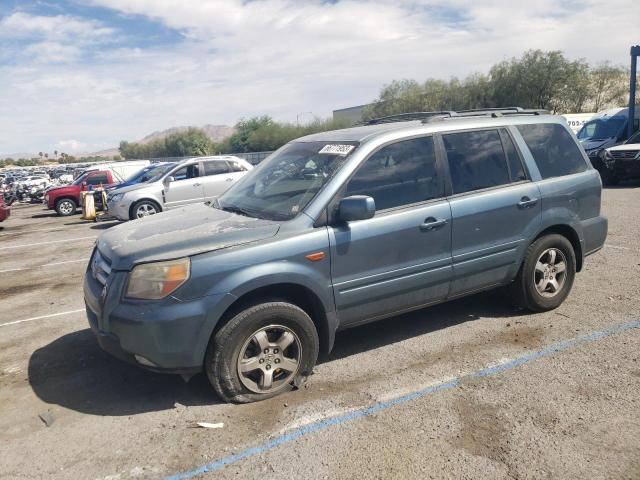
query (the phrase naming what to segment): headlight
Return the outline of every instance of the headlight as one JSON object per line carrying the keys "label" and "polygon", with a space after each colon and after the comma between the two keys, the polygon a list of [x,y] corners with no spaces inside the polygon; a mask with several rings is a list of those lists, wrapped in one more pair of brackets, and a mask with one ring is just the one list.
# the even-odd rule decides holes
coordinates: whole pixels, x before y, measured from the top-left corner
{"label": "headlight", "polygon": [[178,288],[189,278],[190,272],[190,262],[189,258],[185,258],[176,260],[137,265],[130,274],[125,297],[139,299],[149,299],[151,300],[164,298],[173,292]]}
{"label": "headlight", "polygon": [[108,201],[112,202],[116,202],[120,201],[123,198],[124,194],[122,193],[117,193],[110,196],[108,196]]}

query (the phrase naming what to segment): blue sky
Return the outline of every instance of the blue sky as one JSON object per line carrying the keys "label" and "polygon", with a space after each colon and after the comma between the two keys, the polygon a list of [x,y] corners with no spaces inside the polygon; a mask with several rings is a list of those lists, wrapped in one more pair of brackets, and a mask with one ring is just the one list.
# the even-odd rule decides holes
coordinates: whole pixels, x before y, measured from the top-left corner
{"label": "blue sky", "polygon": [[89,152],[116,146],[120,140],[136,140],[153,131],[180,125],[235,124],[240,118],[266,114],[283,121],[330,116],[333,109],[366,103],[375,98],[381,86],[394,79],[462,76],[487,69],[497,61],[520,55],[529,48],[559,49],[572,58],[628,64],[628,47],[639,39],[633,37],[640,14],[640,2],[628,0],[601,0],[520,2],[512,0],[305,0],[3,0],[0,4],[0,154],[45,151]]}

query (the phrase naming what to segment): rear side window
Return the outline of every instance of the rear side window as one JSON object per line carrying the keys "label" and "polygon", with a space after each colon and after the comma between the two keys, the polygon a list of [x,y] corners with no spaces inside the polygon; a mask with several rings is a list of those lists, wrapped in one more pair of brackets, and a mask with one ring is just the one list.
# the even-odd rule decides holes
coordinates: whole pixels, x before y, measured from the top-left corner
{"label": "rear side window", "polygon": [[511,183],[509,172],[500,136],[497,130],[486,130],[446,134],[442,136],[448,160],[454,194],[462,193]]}
{"label": "rear side window", "polygon": [[366,195],[374,198],[377,210],[383,210],[402,206],[437,198],[442,196],[441,184],[437,175],[433,137],[424,137],[399,142],[386,146],[368,158],[347,185],[346,196],[357,195]]}
{"label": "rear side window", "polygon": [[226,161],[211,161],[209,162],[204,162],[204,176],[223,174],[229,173],[232,171]]}
{"label": "rear side window", "polygon": [[233,160],[228,162],[231,169],[231,171],[235,172],[246,171],[247,169],[242,165],[238,162]]}
{"label": "rear side window", "polygon": [[578,173],[586,170],[587,166],[578,146],[565,128],[558,124],[547,124],[521,125],[517,127],[533,156],[543,179]]}

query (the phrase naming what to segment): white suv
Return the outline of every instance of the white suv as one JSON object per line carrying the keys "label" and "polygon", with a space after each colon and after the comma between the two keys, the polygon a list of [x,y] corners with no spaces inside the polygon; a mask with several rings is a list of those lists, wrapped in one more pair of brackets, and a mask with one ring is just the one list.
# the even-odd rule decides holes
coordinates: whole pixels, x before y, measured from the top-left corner
{"label": "white suv", "polygon": [[164,210],[183,206],[188,204],[208,201],[212,200],[223,193],[240,178],[253,168],[251,164],[243,159],[233,156],[212,156],[191,158],[178,163],[167,164],[163,169],[159,167],[155,175],[147,182],[116,189],[109,193],[107,200],[109,213],[121,220],[131,220],[158,213]]}

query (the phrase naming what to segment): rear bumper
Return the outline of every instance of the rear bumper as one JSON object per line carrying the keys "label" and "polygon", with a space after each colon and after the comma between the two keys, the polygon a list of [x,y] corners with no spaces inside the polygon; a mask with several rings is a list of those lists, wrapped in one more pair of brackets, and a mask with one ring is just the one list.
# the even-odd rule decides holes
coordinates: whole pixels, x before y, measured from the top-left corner
{"label": "rear bumper", "polygon": [[584,239],[583,248],[585,257],[601,249],[606,241],[608,230],[608,221],[606,217],[602,216],[592,218],[582,221],[583,239]]}

